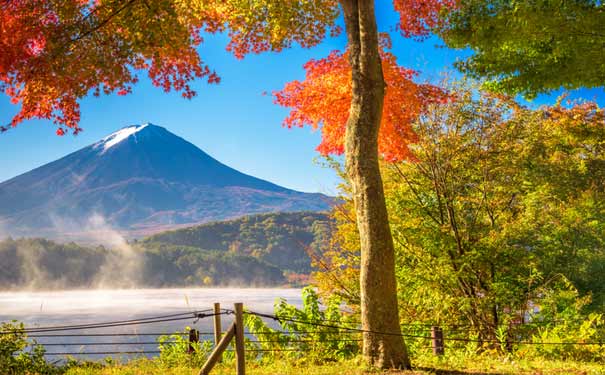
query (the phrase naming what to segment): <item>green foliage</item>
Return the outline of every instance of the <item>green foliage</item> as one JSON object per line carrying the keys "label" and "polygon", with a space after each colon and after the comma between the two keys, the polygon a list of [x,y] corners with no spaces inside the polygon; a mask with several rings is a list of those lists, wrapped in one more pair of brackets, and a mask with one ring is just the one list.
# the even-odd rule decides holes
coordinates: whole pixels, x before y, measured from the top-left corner
{"label": "green foliage", "polygon": [[537,94],[561,88],[602,87],[605,80],[605,66],[602,62],[605,37],[603,30],[605,23],[605,3],[597,0],[541,0],[533,1],[521,0],[460,0],[458,4],[458,9],[449,15],[447,26],[439,32],[448,46],[456,48],[472,48],[475,53],[466,60],[457,64],[464,73],[476,78],[485,77],[490,80],[488,87],[514,94],[521,93],[531,98]]}
{"label": "green foliage", "polygon": [[326,213],[300,212],[288,213],[286,212],[248,216],[234,220],[210,223],[183,229],[164,232],[149,237],[142,242],[155,242],[225,251],[256,257],[282,269],[300,273],[309,273],[311,269],[311,260],[308,253],[315,251],[326,241],[330,234],[332,222]]}
{"label": "green foliage", "polygon": [[[341,312],[342,304],[340,299],[336,297],[326,300],[325,309],[321,309],[319,297],[312,287],[303,288],[303,307],[299,309],[281,300],[276,304],[274,314],[281,319],[277,321],[280,325],[279,329],[272,328],[258,316],[247,314],[245,320],[245,325],[261,342],[251,343],[256,349],[265,350],[277,350],[279,351],[263,353],[263,360],[273,361],[277,358],[284,357],[297,361],[316,363],[320,363],[351,358],[359,352],[359,341],[353,341],[361,337],[357,334],[345,334],[340,330],[334,328],[314,325],[313,323],[342,327],[356,328],[354,316]],[[292,351],[280,351],[278,350],[292,350]]]}
{"label": "green foliage", "polygon": [[144,261],[143,284],[156,287],[195,285],[226,285],[230,284],[259,285],[273,285],[285,283],[283,272],[278,268],[254,257],[242,254],[222,251],[211,251],[193,247],[160,243],[145,242],[137,244],[134,249],[140,250]]}
{"label": "green foliage", "polygon": [[109,253],[105,248],[91,248],[80,246],[74,243],[61,244],[43,239],[24,239],[14,240],[10,239],[0,242],[0,287],[5,288],[20,286],[51,288],[60,288],[67,285],[89,286],[94,282],[95,274],[104,263]]}
{"label": "green foliage", "polygon": [[472,89],[454,86],[457,100],[435,108],[415,125],[420,140],[414,146],[415,162],[403,163],[385,168],[387,196],[398,259],[399,298],[401,302],[402,318],[437,324],[457,324],[469,327],[477,333],[479,340],[495,340],[500,326],[523,315],[528,301],[536,298],[536,271],[541,265],[530,242],[518,242],[519,222],[523,215],[523,196],[527,194],[522,167],[525,161],[518,158],[520,152],[515,148],[522,142],[529,122],[537,114],[517,108],[515,103],[483,93],[475,94]]}
{"label": "green foliage", "polygon": [[49,375],[61,373],[61,369],[47,364],[44,358],[45,348],[41,346],[28,342],[27,337],[25,333],[23,324],[13,321],[12,323],[0,323],[0,331],[12,333],[0,335],[0,367],[1,373],[6,375],[35,374],[47,374]]}
{"label": "green foliage", "polygon": [[[391,227],[395,244],[400,313],[402,322],[457,326],[470,330],[470,335],[479,341],[493,342],[500,337],[524,335],[513,322],[522,321],[535,305],[540,305],[547,296],[566,288],[559,280],[569,280],[581,298],[593,299],[584,311],[601,311],[605,298],[605,284],[600,276],[605,265],[605,147],[604,111],[592,103],[574,104],[569,109],[560,105],[532,110],[518,106],[514,101],[461,85],[451,87],[457,99],[433,108],[416,123],[418,142],[412,146],[416,160],[383,166],[383,177]],[[316,277],[322,290],[347,297],[346,302],[355,308],[358,279],[359,243],[352,204],[345,194],[344,205],[334,211],[339,226],[335,236],[335,247],[327,251],[322,263],[326,265]]]}
{"label": "green foliage", "polygon": [[[545,293],[541,299],[538,311],[532,317],[532,321],[537,324],[537,329],[530,333],[530,340],[535,345],[527,345],[520,349],[520,355],[550,359],[584,361],[605,361],[605,334],[605,316],[601,313],[588,313],[586,308],[591,300],[587,297],[581,298],[577,291],[568,280],[557,280],[558,286]],[[536,343],[585,343],[578,345],[566,344],[558,345],[550,344],[542,345]],[[599,345],[587,344],[589,343],[602,343]]]}
{"label": "green foliage", "polygon": [[[157,360],[161,366],[168,368],[180,366],[185,366],[195,368],[200,368],[205,362],[213,347],[212,341],[201,341],[197,343],[190,343],[188,336],[180,334],[172,334],[174,335],[159,336],[158,340],[160,355]],[[189,326],[184,330],[185,334],[189,332]],[[188,351],[191,346],[194,352]]]}
{"label": "green foliage", "polygon": [[[0,243],[0,287],[7,288],[31,287],[49,289],[96,287],[105,286],[142,286],[157,287],[219,285],[236,284],[278,285],[286,282],[283,273],[280,269],[254,257],[230,252],[206,250],[192,247],[147,242],[143,244],[134,244],[128,251],[107,249],[102,247],[90,248],[71,243],[61,244],[43,239],[8,239]],[[115,273],[116,269],[126,271]]]}

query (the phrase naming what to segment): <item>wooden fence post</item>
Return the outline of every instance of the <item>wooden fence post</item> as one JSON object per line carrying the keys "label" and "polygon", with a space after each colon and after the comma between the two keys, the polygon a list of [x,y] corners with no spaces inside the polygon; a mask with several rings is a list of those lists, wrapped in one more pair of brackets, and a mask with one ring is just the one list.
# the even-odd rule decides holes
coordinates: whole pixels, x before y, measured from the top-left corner
{"label": "wooden fence post", "polygon": [[[216,302],[218,303],[214,303],[214,314],[213,318],[214,326],[214,333],[215,347],[217,346],[220,341],[222,334],[221,316],[220,314],[221,312],[220,303]],[[221,362],[222,361],[222,357],[217,361]]]}
{"label": "wooden fence post", "polygon": [[211,370],[218,362],[222,355],[222,354],[229,344],[230,341],[234,338],[235,334],[235,322],[230,327],[225,333],[215,348],[210,355],[206,362],[203,366],[198,375],[209,375]]}
{"label": "wooden fence post", "polygon": [[439,356],[444,355],[444,345],[443,332],[442,328],[436,326],[432,326],[431,329],[432,346],[433,352],[434,354]]}
{"label": "wooden fence post", "polygon": [[195,329],[190,329],[189,334],[189,342],[188,353],[190,354],[194,352],[195,351],[194,347],[194,343],[198,343],[199,341],[199,332]]}
{"label": "wooden fence post", "polygon": [[235,339],[236,361],[236,375],[245,375],[245,361],[244,338],[243,309],[243,303],[234,303],[235,317]]}
{"label": "wooden fence post", "polygon": [[214,303],[214,333],[215,345],[218,345],[219,342],[222,334],[221,317],[220,313],[221,313],[220,303]]}

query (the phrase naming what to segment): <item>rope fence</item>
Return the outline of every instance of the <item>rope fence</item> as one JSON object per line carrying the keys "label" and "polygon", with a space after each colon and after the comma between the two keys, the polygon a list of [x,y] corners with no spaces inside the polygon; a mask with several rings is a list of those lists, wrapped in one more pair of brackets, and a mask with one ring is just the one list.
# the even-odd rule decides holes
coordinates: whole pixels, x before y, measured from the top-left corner
{"label": "rope fence", "polygon": [[[406,338],[415,338],[433,340],[433,337],[424,335],[416,335],[401,333],[394,333],[375,331],[336,325],[326,324],[314,321],[307,321],[269,314],[262,313],[251,311],[245,313],[259,317],[271,319],[280,322],[287,322],[305,324],[310,326],[330,328],[351,332],[360,333],[366,333],[387,336],[398,336]],[[605,345],[605,342],[600,341],[596,342],[539,342],[523,340],[517,341],[512,340],[504,341],[486,339],[482,340],[465,338],[452,338],[443,339],[445,340],[462,342],[479,343],[514,344],[515,345]]]}
{"label": "rope fence", "polygon": [[[419,344],[415,348],[426,349],[432,348],[435,354],[440,355],[444,354],[445,342],[507,345],[524,345],[603,346],[605,343],[600,341],[565,341],[551,342],[509,338],[503,341],[491,338],[483,339],[457,336],[477,332],[470,328],[466,328],[459,325],[443,325],[446,329],[425,323],[401,325],[401,332],[381,332],[361,328],[359,323],[345,323],[335,320],[308,320],[253,311],[244,311],[242,304],[236,304],[236,309],[222,309],[217,302],[213,309],[209,309],[133,319],[82,324],[30,327],[20,329],[0,331],[0,335],[25,334],[34,341],[30,342],[31,348],[39,346],[56,348],[60,351],[45,352],[46,356],[152,355],[162,354],[162,348],[177,344],[188,345],[187,353],[194,353],[201,336],[208,340],[214,337],[214,348],[199,375],[206,375],[220,359],[223,352],[234,352],[238,369],[245,365],[245,352],[258,354],[288,352],[307,353],[310,348],[342,343],[347,348],[358,347],[363,340],[363,335],[396,336],[413,340],[430,341],[427,345]],[[194,324],[205,318],[213,318],[214,330],[201,332],[193,329],[188,332],[78,332],[76,331],[105,329],[190,320]],[[267,330],[244,330],[243,315],[259,317],[267,325],[267,321],[279,324],[283,328]],[[234,315],[235,320],[229,329],[223,333],[221,326],[221,316]],[[534,327],[547,323],[545,321],[514,324]],[[142,338],[142,341],[111,341],[110,338],[126,338],[131,339]],[[554,319],[547,324],[569,322]],[[37,339],[42,339],[57,340],[54,342],[38,342]],[[166,337],[161,342],[151,338]],[[235,341],[234,348],[229,348],[230,341]],[[77,347],[84,349],[79,351],[69,349]],[[87,342],[86,338],[101,340]],[[133,346],[139,346],[140,350],[133,350]],[[71,338],[78,340],[70,343]],[[188,335],[188,341],[184,338]]]}
{"label": "rope fence", "polygon": [[67,356],[82,355],[109,355],[126,354],[130,355],[135,354],[159,354],[162,352],[158,350],[148,351],[142,350],[140,351],[114,351],[92,352],[59,352],[45,353],[45,355],[52,356],[56,356],[63,355]]}
{"label": "rope fence", "polygon": [[[157,323],[164,322],[170,322],[174,321],[196,319],[196,320],[220,314],[225,314],[224,312],[216,313],[208,313],[209,310],[201,310],[203,311],[198,311],[160,316],[127,320],[109,322],[73,325],[41,327],[26,328],[18,331],[24,333],[39,333],[63,331],[68,331],[101,328],[108,328],[126,326]],[[13,334],[16,332],[14,331],[0,331],[0,335]]]}
{"label": "rope fence", "polygon": [[[130,336],[134,337],[139,336],[155,336],[174,335],[185,336],[189,333],[180,332],[170,333],[162,332],[160,333],[88,333],[64,334],[42,335],[27,335],[27,337],[83,337],[106,337],[117,336],[115,337],[124,336]],[[200,335],[213,335],[215,332],[200,332]]]}

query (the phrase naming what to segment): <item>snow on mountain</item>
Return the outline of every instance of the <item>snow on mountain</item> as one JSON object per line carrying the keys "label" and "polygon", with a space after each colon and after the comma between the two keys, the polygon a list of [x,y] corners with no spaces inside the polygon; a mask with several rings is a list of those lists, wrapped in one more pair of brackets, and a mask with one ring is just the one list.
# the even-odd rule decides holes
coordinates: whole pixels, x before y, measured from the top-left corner
{"label": "snow on mountain", "polygon": [[11,235],[41,235],[53,237],[81,230],[92,217],[101,216],[110,227],[126,231],[143,231],[153,232],[154,228],[161,228],[233,218],[256,213],[288,211],[319,211],[328,209],[332,199],[323,195],[297,192],[240,172],[221,163],[194,145],[163,128],[152,124],[145,124],[126,127],[83,149],[0,184],[0,228],[8,228]]}
{"label": "snow on mountain", "polygon": [[142,130],[150,124],[149,123],[141,125],[134,125],[123,128],[115,132],[104,138],[94,146],[97,147],[103,147],[103,152],[107,151],[108,149],[124,140]]}

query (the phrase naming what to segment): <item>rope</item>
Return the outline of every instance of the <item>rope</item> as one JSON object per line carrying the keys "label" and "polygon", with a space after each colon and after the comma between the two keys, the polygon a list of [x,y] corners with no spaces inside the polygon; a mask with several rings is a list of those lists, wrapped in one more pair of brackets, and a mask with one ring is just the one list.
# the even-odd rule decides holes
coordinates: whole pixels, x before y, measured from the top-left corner
{"label": "rope", "polygon": [[57,352],[45,353],[45,355],[98,355],[121,354],[156,354],[160,353],[159,349],[154,351],[114,351],[92,352]]}
{"label": "rope", "polygon": [[[108,333],[70,334],[38,334],[28,335],[28,338],[43,338],[62,337],[100,337],[123,336],[161,336],[176,335],[185,336],[189,334],[184,332],[177,332],[175,333]],[[200,335],[213,335],[213,332],[199,332]]]}
{"label": "rope", "polygon": [[[37,346],[90,346],[113,345],[117,346],[126,345],[159,345],[159,342],[120,342],[116,343],[116,342],[111,343],[103,342],[99,343],[95,342],[90,342],[88,343],[33,343],[30,345]],[[173,341],[174,342],[166,342],[166,344],[177,343]]]}
{"label": "rope", "polygon": [[[285,349],[245,349],[246,352],[301,352],[304,350],[298,349],[289,348]],[[229,352],[235,352],[235,350],[231,349],[227,349],[224,351]]]}
{"label": "rope", "polygon": [[522,341],[511,341],[487,340],[479,340],[460,338],[448,338],[444,337],[443,340],[446,341],[455,341],[464,342],[483,343],[509,344],[522,345],[578,345],[582,346],[587,345],[605,345],[605,342],[544,342]]}
{"label": "rope", "polygon": [[[303,343],[324,342],[357,342],[364,341],[361,339],[331,339],[327,340],[285,340],[289,343]],[[248,342],[257,343],[280,343],[284,341],[274,340],[251,340]]]}
{"label": "rope", "polygon": [[[189,333],[102,333],[80,334],[44,334],[48,332],[105,328],[193,319],[197,320],[213,316],[234,314],[233,310],[225,309],[215,314],[212,309],[204,310],[135,319],[96,323],[19,329],[11,331],[0,331],[0,335],[23,333],[35,333],[31,337],[88,337],[151,336],[174,335],[185,336]],[[290,322],[339,330],[338,334],[356,334],[365,333],[388,336],[394,336],[417,339],[431,340],[431,336],[402,333],[382,332],[325,323],[341,323],[333,320],[309,321],[251,311],[243,313],[282,322]],[[503,342],[495,339],[482,340],[465,338],[444,337],[443,341],[523,345],[579,345],[583,346],[596,345],[605,345],[603,342],[537,342],[524,340]],[[359,342],[363,339],[328,339],[324,340],[298,339],[286,335],[285,340],[250,340],[251,343],[279,343],[283,342],[292,343],[337,342]],[[94,343],[50,343],[46,344],[32,343],[32,345],[47,346],[69,346],[140,345],[159,345],[159,342],[132,342],[110,343],[106,342]],[[68,352],[56,352],[46,353],[46,355],[70,355],[135,354],[158,353],[160,351],[141,351]],[[302,331],[264,331],[248,332],[247,335],[260,335],[325,334],[330,332],[316,330]],[[295,351],[299,349],[250,349],[249,351],[267,352],[276,351]],[[199,335],[213,335],[213,332],[200,332]],[[465,332],[462,328],[457,332]],[[429,324],[419,324],[418,327]],[[457,331],[453,329],[450,333]],[[168,344],[175,342],[171,340]]]}
{"label": "rope", "polygon": [[297,349],[246,349],[246,351],[251,352],[300,352],[303,350]]}
{"label": "rope", "polygon": [[[244,314],[254,315],[260,317],[269,318],[278,321],[278,322],[285,321],[296,323],[307,324],[313,326],[323,327],[344,330],[388,336],[394,336],[427,339],[433,339],[429,336],[410,335],[408,334],[383,332],[354,328],[331,325],[289,318],[249,311]],[[522,341],[509,341],[510,344],[525,345],[604,345],[604,342],[544,342]],[[481,340],[458,338],[444,338],[444,341],[454,341],[480,343],[491,343],[504,344],[508,342],[502,342],[498,340]]]}
{"label": "rope", "polygon": [[[245,334],[256,335],[270,335],[299,334],[297,335],[306,334],[324,334],[327,332],[323,331],[257,331],[255,332],[248,332]],[[344,331],[346,332],[339,332],[339,334],[358,334],[361,332],[348,331]]]}
{"label": "rope", "polygon": [[[200,319],[217,315],[222,315],[225,313],[217,313],[207,314],[203,312],[212,311],[209,309],[200,311],[162,316],[118,321],[98,323],[93,323],[77,325],[40,327],[34,328],[17,329],[10,331],[0,331],[0,335],[14,334],[19,333],[38,333],[58,331],[63,331],[87,329],[106,328],[122,326],[146,324],[162,322],[195,319]],[[193,316],[177,317],[183,315],[191,315]]]}
{"label": "rope", "polygon": [[245,312],[245,314],[253,315],[266,318],[272,319],[278,321],[286,321],[296,323],[307,324],[313,326],[331,328],[335,329],[352,331],[364,333],[371,333],[384,335],[397,336],[404,336],[400,333],[395,333],[377,332],[356,328],[345,327],[334,325],[322,324],[322,323],[306,321],[295,319],[289,318],[279,317],[275,315],[266,314],[250,311],[249,312]]}

